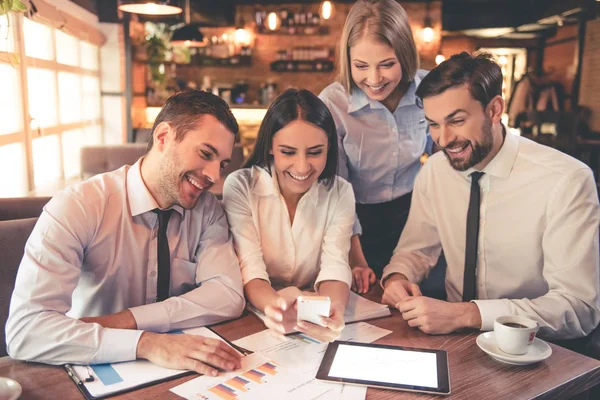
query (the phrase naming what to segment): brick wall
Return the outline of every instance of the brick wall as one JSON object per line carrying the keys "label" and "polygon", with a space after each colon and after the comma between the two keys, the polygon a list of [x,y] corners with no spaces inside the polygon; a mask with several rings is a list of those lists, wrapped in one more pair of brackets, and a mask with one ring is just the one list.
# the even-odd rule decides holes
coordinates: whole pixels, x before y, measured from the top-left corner
{"label": "brick wall", "polygon": [[593,131],[600,132],[600,17],[594,20],[587,22],[582,68],[582,74],[579,103],[583,106],[587,107],[592,111],[591,116],[590,126]]}
{"label": "brick wall", "polygon": [[[208,75],[213,83],[234,83],[243,80],[249,84],[248,101],[258,100],[260,86],[268,80],[277,84],[278,92],[290,87],[304,88],[319,93],[322,89],[335,80],[335,73],[321,72],[274,72],[270,70],[270,63],[276,60],[276,51],[296,47],[310,46],[319,47],[328,47],[336,49],[346,16],[352,4],[346,4],[336,3],[336,12],[331,20],[326,23],[329,28],[329,34],[322,36],[294,36],[254,33],[254,20],[255,6],[242,5],[237,7],[238,20],[242,14],[247,29],[253,32],[254,42],[252,65],[248,67],[205,67],[189,65],[177,65],[176,72],[178,78],[194,82],[200,87],[203,76]],[[402,3],[408,14],[419,49],[422,61],[422,67],[430,69],[434,66],[434,60],[440,44],[441,20],[441,2],[432,2],[430,13],[436,34],[434,41],[428,44],[423,43],[420,37],[426,12],[425,3]],[[302,8],[306,11],[318,12],[319,3],[306,5],[294,4],[286,4],[285,7],[294,13]],[[233,33],[233,28],[203,28],[202,32],[207,36],[219,36],[226,32]],[[266,11],[276,11],[285,6],[265,6]]]}

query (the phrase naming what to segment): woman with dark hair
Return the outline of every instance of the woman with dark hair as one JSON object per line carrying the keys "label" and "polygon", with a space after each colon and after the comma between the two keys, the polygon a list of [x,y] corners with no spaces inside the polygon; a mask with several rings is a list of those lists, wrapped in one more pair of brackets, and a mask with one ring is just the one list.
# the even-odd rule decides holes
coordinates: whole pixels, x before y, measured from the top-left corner
{"label": "woman with dark hair", "polygon": [[[279,335],[294,329],[326,341],[336,340],[344,326],[344,313],[352,277],[348,262],[352,229],[355,218],[355,202],[352,187],[348,182],[336,176],[338,155],[336,130],[334,120],[326,106],[317,96],[306,90],[288,89],[277,98],[269,108],[260,127],[255,148],[243,168],[229,175],[224,184],[223,201],[240,264],[246,296],[251,304],[266,315],[265,325]],[[295,301],[304,289],[314,289],[318,295],[331,297],[331,312],[329,318],[323,318],[324,327],[296,319]]]}

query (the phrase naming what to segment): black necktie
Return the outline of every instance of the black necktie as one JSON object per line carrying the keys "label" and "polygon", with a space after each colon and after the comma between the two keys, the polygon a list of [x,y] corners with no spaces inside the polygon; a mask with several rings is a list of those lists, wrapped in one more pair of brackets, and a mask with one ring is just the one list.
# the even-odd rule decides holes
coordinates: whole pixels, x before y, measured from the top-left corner
{"label": "black necktie", "polygon": [[170,278],[170,253],[167,235],[167,228],[171,214],[172,209],[165,210],[155,209],[153,211],[158,215],[159,225],[157,239],[158,268],[157,289],[157,300],[158,302],[166,300],[169,296]]}
{"label": "black necktie", "polygon": [[483,174],[482,172],[475,172],[471,174],[471,184],[469,208],[467,214],[466,237],[465,263],[463,287],[463,301],[468,302],[476,298],[476,276],[477,256],[479,229],[480,207],[480,190],[479,181]]}

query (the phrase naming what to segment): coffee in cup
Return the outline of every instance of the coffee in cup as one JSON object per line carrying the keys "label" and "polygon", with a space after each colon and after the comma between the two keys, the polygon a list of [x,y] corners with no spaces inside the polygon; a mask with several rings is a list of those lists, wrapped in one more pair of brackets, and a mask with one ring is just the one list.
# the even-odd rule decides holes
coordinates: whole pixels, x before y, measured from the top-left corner
{"label": "coffee in cup", "polygon": [[526,354],[528,350],[528,346],[534,341],[536,333],[539,329],[539,324],[535,321],[522,316],[511,315],[497,318],[494,324],[494,331],[497,344],[501,351],[509,354],[518,355]]}

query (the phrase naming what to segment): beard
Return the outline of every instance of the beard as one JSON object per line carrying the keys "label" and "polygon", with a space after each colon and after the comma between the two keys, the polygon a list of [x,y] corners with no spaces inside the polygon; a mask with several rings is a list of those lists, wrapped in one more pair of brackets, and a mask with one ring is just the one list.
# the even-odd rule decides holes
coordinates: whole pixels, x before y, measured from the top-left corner
{"label": "beard", "polygon": [[[481,128],[482,134],[482,142],[477,142],[469,141],[469,145],[472,149],[470,156],[466,159],[453,159],[448,153],[445,148],[442,149],[452,167],[453,168],[458,171],[465,171],[473,167],[478,164],[486,158],[493,148],[494,140],[492,134],[492,119],[486,116]],[[449,148],[456,146],[456,141],[445,147]]]}
{"label": "beard", "polygon": [[162,158],[159,167],[159,177],[157,183],[157,189],[160,195],[168,204],[175,205],[179,205],[185,208],[189,208],[181,204],[180,195],[180,189],[182,177],[179,175],[180,166],[175,155],[170,151]]}

